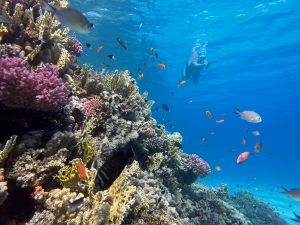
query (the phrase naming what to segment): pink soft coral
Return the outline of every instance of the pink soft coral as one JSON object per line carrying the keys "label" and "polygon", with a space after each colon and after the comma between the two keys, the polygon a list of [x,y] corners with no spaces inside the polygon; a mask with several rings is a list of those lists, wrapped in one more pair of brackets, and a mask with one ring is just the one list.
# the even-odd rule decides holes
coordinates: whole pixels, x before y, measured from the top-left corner
{"label": "pink soft coral", "polygon": [[26,62],[21,58],[16,57],[12,58],[0,58],[0,102],[9,107],[14,108],[22,108],[46,112],[53,111],[60,111],[68,101],[69,90],[67,86],[58,75],[58,71],[56,65],[47,64],[41,68],[39,72],[30,71],[26,66]]}

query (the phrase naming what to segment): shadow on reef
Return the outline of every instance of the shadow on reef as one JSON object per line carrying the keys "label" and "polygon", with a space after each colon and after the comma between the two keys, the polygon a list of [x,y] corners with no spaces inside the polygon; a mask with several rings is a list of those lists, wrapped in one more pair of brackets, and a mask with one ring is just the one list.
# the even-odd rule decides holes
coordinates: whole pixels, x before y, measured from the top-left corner
{"label": "shadow on reef", "polygon": [[21,136],[29,131],[36,130],[57,130],[61,129],[65,126],[60,118],[60,114],[46,113],[39,112],[30,110],[20,109],[5,110],[1,110],[1,104],[0,107],[0,143],[5,141],[13,135]]}
{"label": "shadow on reef", "polygon": [[0,207],[0,218],[1,224],[11,224],[13,220],[14,222],[15,220],[15,224],[24,223],[29,221],[32,217],[33,216],[35,211],[36,201],[32,198],[31,193],[34,191],[30,188],[22,188],[17,185],[16,180],[8,180],[8,184],[9,194],[5,201],[4,202]]}

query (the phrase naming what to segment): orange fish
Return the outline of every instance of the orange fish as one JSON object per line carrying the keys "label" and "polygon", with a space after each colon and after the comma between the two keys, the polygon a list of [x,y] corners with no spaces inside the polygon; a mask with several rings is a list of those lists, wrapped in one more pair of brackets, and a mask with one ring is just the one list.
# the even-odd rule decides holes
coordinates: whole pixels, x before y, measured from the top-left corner
{"label": "orange fish", "polygon": [[161,69],[165,69],[166,67],[166,65],[162,63],[157,65],[159,66],[158,67]]}
{"label": "orange fish", "polygon": [[179,82],[178,87],[179,87],[186,83],[186,82],[187,81],[183,80]]}
{"label": "orange fish", "polygon": [[78,170],[80,177],[82,180],[86,180],[87,178],[87,173],[85,165],[80,161],[78,161],[77,167],[78,165]]}
{"label": "orange fish", "polygon": [[225,113],[223,113],[219,114],[223,117],[225,116]]}
{"label": "orange fish", "polygon": [[247,141],[245,137],[243,137],[242,140],[242,144],[245,145],[246,145]]}
{"label": "orange fish", "polygon": [[219,119],[221,120],[216,120],[216,123],[220,123],[219,124],[224,122],[224,119]]}
{"label": "orange fish", "polygon": [[240,154],[237,159],[237,164],[240,164],[247,160],[247,159],[251,154],[251,152],[244,152]]}
{"label": "orange fish", "polygon": [[138,75],[138,79],[142,79],[144,77],[144,73],[143,75],[142,73]]}
{"label": "orange fish", "polygon": [[257,142],[254,147],[255,152],[259,152],[257,153],[261,152],[262,148],[262,141],[261,140]]}
{"label": "orange fish", "polygon": [[99,45],[97,49],[97,52],[101,52],[103,50],[104,46],[103,45]]}
{"label": "orange fish", "polygon": [[221,171],[221,167],[217,165],[218,166],[216,166],[213,168],[217,171]]}
{"label": "orange fish", "polygon": [[205,113],[208,118],[212,118],[213,116],[211,112],[209,111],[205,111]]}
{"label": "orange fish", "polygon": [[150,48],[150,56],[153,56],[154,54],[154,48]]}

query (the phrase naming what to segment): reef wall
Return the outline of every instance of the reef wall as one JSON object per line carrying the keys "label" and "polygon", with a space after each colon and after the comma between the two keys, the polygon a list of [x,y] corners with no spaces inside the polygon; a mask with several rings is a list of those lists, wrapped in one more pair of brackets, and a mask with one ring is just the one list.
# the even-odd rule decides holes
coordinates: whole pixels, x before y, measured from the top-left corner
{"label": "reef wall", "polygon": [[[169,133],[151,117],[151,108],[154,102],[147,99],[147,93],[140,94],[137,84],[128,71],[117,71],[100,73],[78,63],[76,58],[82,53],[82,45],[77,39],[69,35],[69,30],[60,24],[51,13],[42,11],[38,0],[19,1],[15,0],[0,0],[0,11],[10,19],[10,23],[0,23],[0,144],[0,224],[24,223],[29,224],[106,224],[114,225],[123,224],[208,224],[256,224],[247,213],[239,210],[240,204],[233,202],[228,195],[226,186],[222,186],[218,189],[212,189],[195,183],[197,178],[208,176],[210,169],[208,163],[196,155],[190,155],[182,152],[181,148],[182,136],[177,132]],[[52,0],[51,5],[63,7],[69,6],[66,1]],[[255,221],[264,221],[262,214]]]}

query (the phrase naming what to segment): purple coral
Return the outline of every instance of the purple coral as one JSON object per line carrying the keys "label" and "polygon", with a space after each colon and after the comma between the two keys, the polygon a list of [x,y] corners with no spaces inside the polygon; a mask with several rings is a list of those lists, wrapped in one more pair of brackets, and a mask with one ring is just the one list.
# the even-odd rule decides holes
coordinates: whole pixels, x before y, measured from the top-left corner
{"label": "purple coral", "polygon": [[80,57],[83,51],[83,47],[80,41],[75,38],[69,38],[67,43],[66,45],[66,49],[71,55],[79,57],[79,55]]}
{"label": "purple coral", "polygon": [[103,102],[101,99],[97,98],[93,98],[88,100],[83,103],[83,107],[84,115],[87,117],[91,117],[96,115],[97,111],[98,111],[102,108],[104,103]]}
{"label": "purple coral", "polygon": [[190,170],[192,170],[193,173],[199,177],[204,177],[208,175],[210,171],[210,167],[209,164],[197,155],[195,154],[187,155],[189,154],[183,154],[182,156],[186,161],[187,159],[187,165]]}
{"label": "purple coral", "polygon": [[21,58],[16,57],[12,58],[0,58],[0,102],[9,107],[14,108],[22,108],[46,112],[53,111],[51,112],[59,111],[67,103],[68,99],[69,91],[67,86],[58,75],[58,71],[56,65],[47,64],[41,68],[39,72],[30,71],[26,66],[26,61]]}

